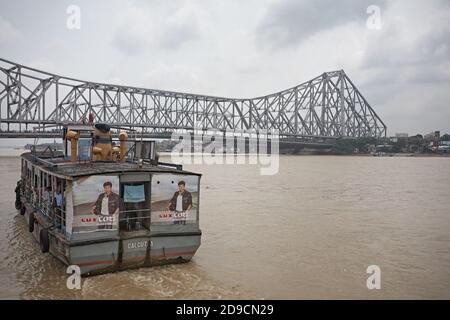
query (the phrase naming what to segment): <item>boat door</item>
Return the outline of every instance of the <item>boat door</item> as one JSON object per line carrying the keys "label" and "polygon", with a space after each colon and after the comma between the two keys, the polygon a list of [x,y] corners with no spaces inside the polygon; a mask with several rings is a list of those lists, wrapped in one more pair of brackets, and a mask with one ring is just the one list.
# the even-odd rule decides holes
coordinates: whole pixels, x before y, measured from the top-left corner
{"label": "boat door", "polygon": [[150,174],[141,174],[130,174],[122,175],[120,179],[120,194],[122,201],[122,207],[119,218],[119,231],[132,231],[149,230],[150,226]]}

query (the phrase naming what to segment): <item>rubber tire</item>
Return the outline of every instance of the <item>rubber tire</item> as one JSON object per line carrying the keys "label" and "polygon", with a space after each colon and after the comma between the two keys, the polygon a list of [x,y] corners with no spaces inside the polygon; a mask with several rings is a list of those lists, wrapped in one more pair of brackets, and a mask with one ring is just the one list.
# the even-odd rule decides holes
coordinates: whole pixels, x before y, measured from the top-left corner
{"label": "rubber tire", "polygon": [[23,205],[20,209],[20,215],[24,215],[26,211],[25,205],[24,207]]}
{"label": "rubber tire", "polygon": [[29,218],[29,232],[31,232],[31,234],[34,230],[34,226],[35,222],[34,212],[30,213]]}
{"label": "rubber tire", "polygon": [[21,203],[20,199],[16,199],[15,204],[15,206],[16,210],[22,209],[21,208]]}
{"label": "rubber tire", "polygon": [[19,210],[20,209],[22,204],[21,203],[20,192],[21,188],[19,186],[19,182],[15,190],[16,195],[15,200],[15,206],[16,210]]}
{"label": "rubber tire", "polygon": [[49,242],[49,238],[48,229],[41,229],[40,232],[40,247],[42,252],[45,253],[49,252],[49,246],[50,246]]}

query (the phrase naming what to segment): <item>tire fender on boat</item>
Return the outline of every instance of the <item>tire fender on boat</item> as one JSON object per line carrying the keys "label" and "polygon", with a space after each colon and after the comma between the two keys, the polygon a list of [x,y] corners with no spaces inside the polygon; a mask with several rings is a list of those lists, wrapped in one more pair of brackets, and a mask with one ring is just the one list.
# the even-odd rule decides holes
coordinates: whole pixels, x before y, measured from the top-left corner
{"label": "tire fender on boat", "polygon": [[34,212],[31,212],[29,215],[29,232],[33,232],[34,230],[35,219]]}
{"label": "tire fender on boat", "polygon": [[16,199],[15,204],[15,206],[16,210],[22,209],[21,208],[21,203],[20,199]]}
{"label": "tire fender on boat", "polygon": [[16,210],[22,209],[21,208],[22,205],[20,197],[21,188],[21,184],[20,180],[19,180],[15,189],[16,197],[15,202],[15,206]]}
{"label": "tire fender on boat", "polygon": [[43,253],[47,253],[49,250],[49,236],[48,229],[41,229],[40,232],[40,246],[41,250]]}

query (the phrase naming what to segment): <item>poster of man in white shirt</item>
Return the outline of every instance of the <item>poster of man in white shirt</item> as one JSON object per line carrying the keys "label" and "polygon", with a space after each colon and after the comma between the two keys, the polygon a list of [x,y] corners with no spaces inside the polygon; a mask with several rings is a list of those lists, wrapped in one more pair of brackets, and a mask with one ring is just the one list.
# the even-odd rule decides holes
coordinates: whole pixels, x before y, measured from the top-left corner
{"label": "poster of man in white shirt", "polygon": [[81,177],[76,179],[73,183],[73,233],[80,233],[100,231],[113,231],[118,230],[118,225],[119,215],[123,202],[119,195],[119,177],[110,175],[99,175],[97,176]]}
{"label": "poster of man in white shirt", "polygon": [[151,204],[152,218],[152,224],[184,224],[195,223],[197,220],[198,198],[198,176],[165,174],[155,175],[152,181],[152,200]]}
{"label": "poster of man in white shirt", "polygon": [[98,215],[98,229],[112,229],[116,221],[116,217],[118,217],[120,208],[121,201],[120,196],[112,191],[112,184],[109,180],[103,183],[104,192],[99,195],[95,204],[92,209],[93,214]]}
{"label": "poster of man in white shirt", "polygon": [[191,210],[192,206],[192,196],[190,192],[185,189],[185,185],[186,185],[185,181],[181,180],[178,183],[178,191],[176,191],[167,206],[166,209],[175,213],[177,218],[174,222],[176,224],[186,224],[186,219],[187,211]]}

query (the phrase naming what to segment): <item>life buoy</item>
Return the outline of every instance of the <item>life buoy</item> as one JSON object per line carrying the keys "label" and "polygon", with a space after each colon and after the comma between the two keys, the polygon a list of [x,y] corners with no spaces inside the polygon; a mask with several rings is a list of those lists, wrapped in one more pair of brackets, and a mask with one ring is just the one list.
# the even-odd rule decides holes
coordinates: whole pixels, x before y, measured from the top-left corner
{"label": "life buoy", "polygon": [[29,232],[33,232],[34,231],[34,227],[35,221],[34,213],[32,213],[34,212],[30,213],[29,218]]}
{"label": "life buoy", "polygon": [[40,247],[42,252],[45,253],[49,251],[49,238],[48,229],[41,229],[40,232]]}

